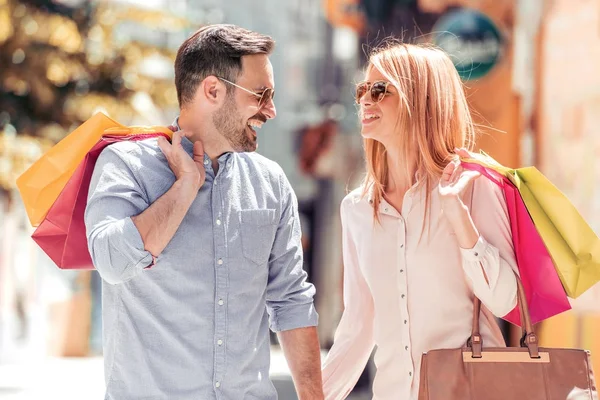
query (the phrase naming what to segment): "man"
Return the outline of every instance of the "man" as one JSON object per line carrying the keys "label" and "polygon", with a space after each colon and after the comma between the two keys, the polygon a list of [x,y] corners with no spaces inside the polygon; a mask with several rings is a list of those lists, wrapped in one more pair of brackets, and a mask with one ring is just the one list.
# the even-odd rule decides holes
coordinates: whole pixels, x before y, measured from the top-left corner
{"label": "man", "polygon": [[270,348],[268,328],[277,331],[300,399],[322,399],[319,344],[316,331],[317,315],[313,305],[314,287],[307,282],[302,263],[297,200],[280,166],[256,153],[258,128],[275,116],[273,69],[268,57],[274,45],[272,38],[231,25],[213,25],[200,29],[180,46],[175,63],[175,81],[181,110],[171,144],[163,139],[113,144],[100,155],[92,179],[86,216],[89,250],[103,281],[104,352],[107,399],[233,399],[277,399],[277,394],[269,378]]}

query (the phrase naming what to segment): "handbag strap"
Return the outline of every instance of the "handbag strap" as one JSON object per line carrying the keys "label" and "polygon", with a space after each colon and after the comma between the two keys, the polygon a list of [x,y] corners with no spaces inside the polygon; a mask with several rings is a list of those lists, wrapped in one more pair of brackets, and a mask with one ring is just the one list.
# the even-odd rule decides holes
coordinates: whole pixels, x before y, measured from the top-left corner
{"label": "handbag strap", "polygon": [[[516,276],[517,286],[517,302],[519,306],[521,319],[522,337],[520,341],[521,347],[527,347],[531,358],[540,358],[538,347],[538,338],[535,332],[532,324],[524,291],[522,284],[518,276]],[[480,322],[481,302],[479,298],[474,297],[473,304],[473,318],[472,333],[466,345],[472,349],[472,358],[481,358],[482,349],[483,347],[482,338],[480,332]]]}

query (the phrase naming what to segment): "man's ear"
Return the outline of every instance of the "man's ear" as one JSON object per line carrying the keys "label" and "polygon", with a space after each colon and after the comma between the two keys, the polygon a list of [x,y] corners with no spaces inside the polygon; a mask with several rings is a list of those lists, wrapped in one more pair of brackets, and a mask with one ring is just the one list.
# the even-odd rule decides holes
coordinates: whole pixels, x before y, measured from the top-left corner
{"label": "man's ear", "polygon": [[226,88],[224,83],[220,81],[217,77],[212,75],[207,77],[200,83],[197,95],[200,95],[204,100],[211,104],[218,105],[222,103],[225,98],[226,94]]}

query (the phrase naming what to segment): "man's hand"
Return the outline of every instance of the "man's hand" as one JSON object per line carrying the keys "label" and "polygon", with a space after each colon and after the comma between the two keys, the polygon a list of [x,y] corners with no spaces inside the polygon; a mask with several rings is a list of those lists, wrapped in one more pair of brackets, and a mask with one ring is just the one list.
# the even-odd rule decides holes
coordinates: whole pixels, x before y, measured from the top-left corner
{"label": "man's hand", "polygon": [[177,131],[173,133],[171,144],[163,137],[158,137],[158,144],[161,150],[167,159],[169,166],[175,175],[177,180],[182,181],[187,181],[193,184],[199,190],[203,184],[206,176],[203,162],[204,160],[204,151],[202,142],[198,141],[194,142],[193,149],[193,158],[187,153],[181,144],[182,137],[187,135],[182,131]]}
{"label": "man's hand", "polygon": [[163,137],[158,137],[158,145],[165,156],[171,169],[176,176],[176,180],[171,188],[139,215],[132,216],[131,219],[137,228],[144,243],[144,248],[155,257],[159,256],[175,234],[197,195],[199,190],[205,181],[204,154],[203,144],[199,141],[195,141],[193,149],[193,158],[188,154],[180,143],[185,134],[181,131],[173,132],[171,144]]}

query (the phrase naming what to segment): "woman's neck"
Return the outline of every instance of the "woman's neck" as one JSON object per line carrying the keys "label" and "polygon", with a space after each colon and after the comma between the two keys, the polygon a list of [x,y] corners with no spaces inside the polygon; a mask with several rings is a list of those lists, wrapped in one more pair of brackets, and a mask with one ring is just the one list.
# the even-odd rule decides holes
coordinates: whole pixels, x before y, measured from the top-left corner
{"label": "woman's neck", "polygon": [[[401,153],[399,149],[388,149],[387,152],[388,174],[388,180],[385,189],[385,193],[394,193],[398,192],[403,193],[407,191],[413,184],[414,177],[415,173],[414,162],[412,158],[406,163],[401,161],[404,156]],[[406,171],[407,165],[410,165],[409,171]]]}

